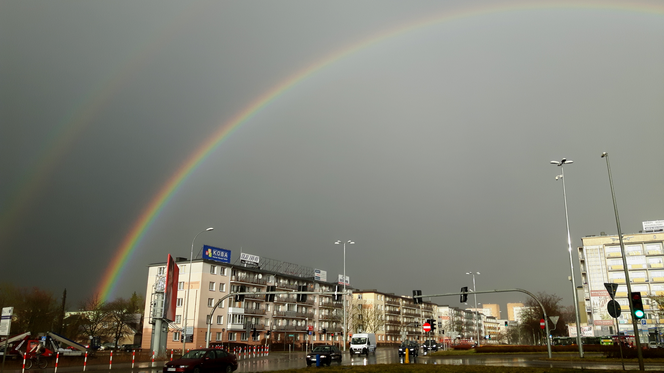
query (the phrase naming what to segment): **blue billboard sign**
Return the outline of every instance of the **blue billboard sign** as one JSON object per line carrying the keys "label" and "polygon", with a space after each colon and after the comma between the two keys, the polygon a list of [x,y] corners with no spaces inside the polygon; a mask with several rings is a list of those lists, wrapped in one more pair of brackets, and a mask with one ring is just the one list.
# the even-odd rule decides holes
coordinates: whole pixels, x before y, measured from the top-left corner
{"label": "blue billboard sign", "polygon": [[231,255],[231,251],[206,245],[204,245],[203,250],[203,256],[202,254],[203,259],[206,259],[219,262],[226,263],[230,263]]}

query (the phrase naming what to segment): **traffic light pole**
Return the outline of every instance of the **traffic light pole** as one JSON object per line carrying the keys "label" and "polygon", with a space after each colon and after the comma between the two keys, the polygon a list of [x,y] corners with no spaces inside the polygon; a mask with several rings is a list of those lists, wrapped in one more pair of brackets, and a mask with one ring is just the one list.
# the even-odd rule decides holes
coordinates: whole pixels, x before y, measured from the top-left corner
{"label": "traffic light pole", "polygon": [[210,312],[207,322],[207,331],[205,340],[206,348],[209,348],[209,344],[211,337],[211,326],[214,313],[219,306],[224,301],[229,298],[237,296],[254,295],[274,295],[285,294],[308,295],[332,295],[337,296],[341,295],[345,297],[349,292],[337,291],[320,292],[308,291],[267,291],[263,292],[240,292],[230,293],[224,296],[220,299],[215,304]]}
{"label": "traffic light pole", "polygon": [[634,314],[634,306],[632,298],[632,293],[627,262],[626,260],[624,244],[616,200],[613,185],[608,153],[604,152],[601,157],[606,159],[607,168],[615,216],[623,265],[630,309],[630,317],[632,321],[639,365],[639,370],[644,371],[645,369],[640,340],[640,332],[638,328],[638,321]]}
{"label": "traffic light pole", "polygon": [[[472,291],[449,293],[425,295],[421,295],[421,292],[416,294],[414,290],[413,298],[436,297],[451,296],[455,296],[467,294],[484,294],[491,293],[514,292],[520,292],[524,293],[528,295],[536,301],[539,305],[543,313],[545,320],[549,320],[543,305],[537,297],[532,293],[526,290],[522,289],[514,288],[516,289],[499,289],[483,291],[476,291],[476,288]],[[551,346],[551,342],[549,336],[550,331],[549,330],[548,322],[545,323],[547,345],[548,359],[552,358]]]}

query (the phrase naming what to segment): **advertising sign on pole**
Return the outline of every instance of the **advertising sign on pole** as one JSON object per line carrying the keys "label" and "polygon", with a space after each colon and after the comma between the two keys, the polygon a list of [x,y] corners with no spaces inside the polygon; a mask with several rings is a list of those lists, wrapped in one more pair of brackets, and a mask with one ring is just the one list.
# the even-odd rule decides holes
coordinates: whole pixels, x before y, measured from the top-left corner
{"label": "advertising sign on pole", "polygon": [[13,313],[13,307],[4,307],[1,314],[0,321],[0,336],[10,336],[11,320]]}
{"label": "advertising sign on pole", "polygon": [[202,257],[205,259],[225,263],[230,263],[231,255],[231,251],[206,245],[204,245],[203,253]]}
{"label": "advertising sign on pole", "polygon": [[168,254],[164,293],[164,299],[163,318],[170,321],[174,321],[175,319],[177,295],[178,290],[179,268],[176,264],[174,258],[169,254]]}

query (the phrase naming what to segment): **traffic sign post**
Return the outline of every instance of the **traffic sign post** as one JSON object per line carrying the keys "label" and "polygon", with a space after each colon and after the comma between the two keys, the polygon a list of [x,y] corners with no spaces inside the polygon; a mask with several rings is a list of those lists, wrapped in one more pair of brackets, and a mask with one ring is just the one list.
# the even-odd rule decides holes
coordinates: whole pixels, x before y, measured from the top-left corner
{"label": "traffic sign post", "polygon": [[428,323],[424,323],[423,325],[423,329],[425,332],[429,332],[431,329],[431,325]]}
{"label": "traffic sign post", "polygon": [[545,329],[546,325],[546,321],[543,319],[540,320],[540,325],[541,329]]}

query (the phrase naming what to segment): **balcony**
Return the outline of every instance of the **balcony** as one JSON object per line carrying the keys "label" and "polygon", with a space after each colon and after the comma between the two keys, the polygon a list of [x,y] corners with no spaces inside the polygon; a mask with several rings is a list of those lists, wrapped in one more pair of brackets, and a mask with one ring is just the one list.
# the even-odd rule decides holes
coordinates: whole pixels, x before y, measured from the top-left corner
{"label": "balcony", "polygon": [[344,317],[338,315],[332,314],[327,314],[325,315],[319,315],[318,319],[322,321],[323,320],[340,320]]}
{"label": "balcony", "polygon": [[273,317],[297,318],[299,318],[305,319],[306,318],[313,319],[314,314],[311,312],[304,313],[293,311],[274,311],[273,313]]}
{"label": "balcony", "polygon": [[245,299],[260,300],[265,300],[265,295],[259,294],[247,294],[246,296],[245,294]]}
{"label": "balcony", "polygon": [[385,312],[387,314],[398,315],[400,314],[400,310],[396,309],[386,309]]}
{"label": "balcony", "polygon": [[385,300],[385,304],[396,305],[400,305],[400,301],[398,299],[392,298],[386,298]]}
{"label": "balcony", "polygon": [[245,307],[244,310],[244,314],[259,315],[265,315],[266,311],[264,308],[257,308],[259,309],[249,307]]}
{"label": "balcony", "polygon": [[259,279],[259,278],[255,276],[251,276],[239,274],[231,276],[231,282],[237,282],[244,283],[261,285],[265,285],[267,284],[267,280],[262,278]]}
{"label": "balcony", "polygon": [[307,326],[286,325],[278,326],[280,325],[274,325],[274,330],[278,332],[281,331],[286,331],[303,332],[307,332],[308,330]]}
{"label": "balcony", "polygon": [[342,302],[334,302],[328,299],[322,298],[319,302],[319,307],[335,308],[339,308],[342,307]]}

